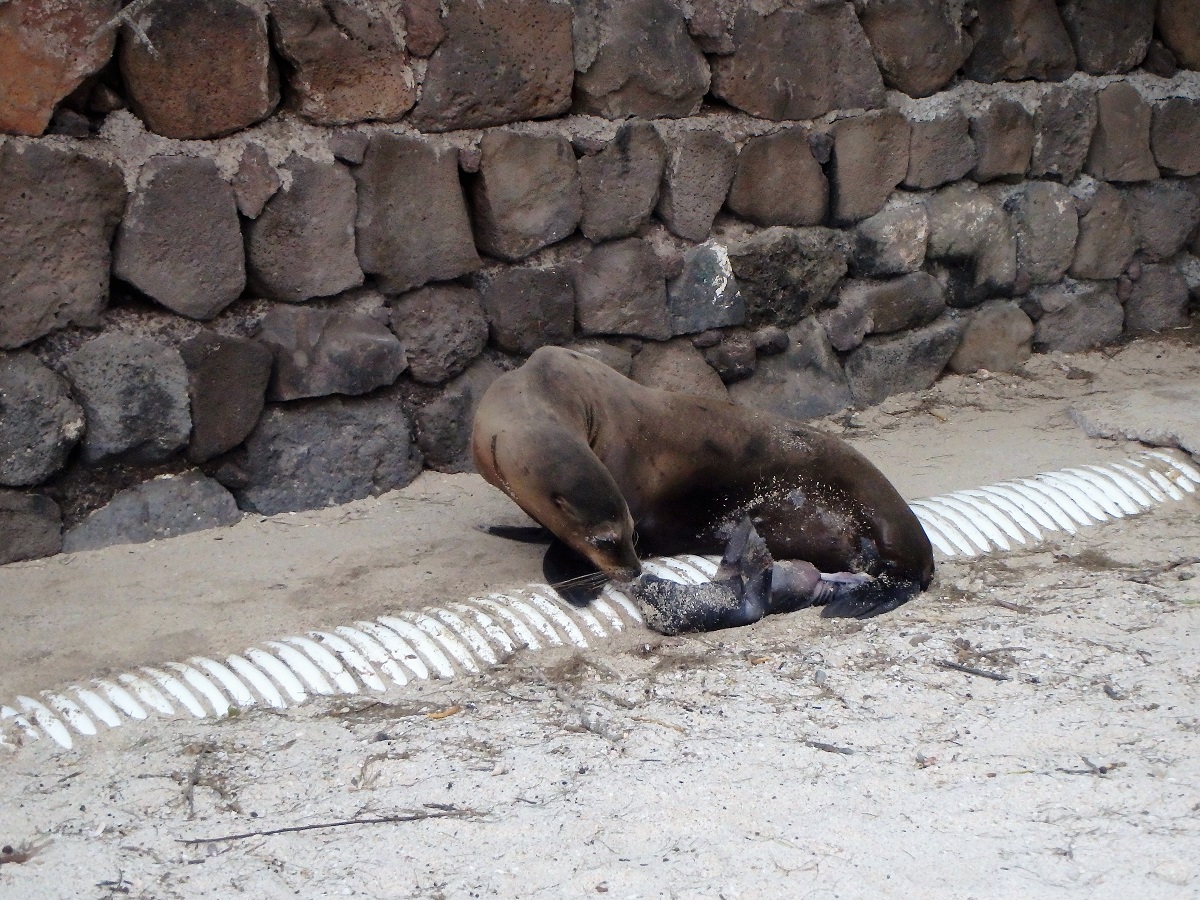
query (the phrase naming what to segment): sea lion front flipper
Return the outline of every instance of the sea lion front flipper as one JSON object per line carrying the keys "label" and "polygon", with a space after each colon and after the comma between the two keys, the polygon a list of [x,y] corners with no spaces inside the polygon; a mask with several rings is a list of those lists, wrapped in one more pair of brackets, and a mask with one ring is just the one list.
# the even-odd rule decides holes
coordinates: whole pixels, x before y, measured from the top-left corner
{"label": "sea lion front flipper", "polygon": [[543,574],[548,584],[557,590],[562,597],[574,606],[586,606],[600,594],[609,579],[591,561],[560,540],[553,538],[543,558]]}
{"label": "sea lion front flipper", "polygon": [[488,525],[490,526],[478,526],[479,530],[491,535],[518,542],[524,543],[547,544],[554,540],[553,534],[547,529],[541,525],[525,526]]}

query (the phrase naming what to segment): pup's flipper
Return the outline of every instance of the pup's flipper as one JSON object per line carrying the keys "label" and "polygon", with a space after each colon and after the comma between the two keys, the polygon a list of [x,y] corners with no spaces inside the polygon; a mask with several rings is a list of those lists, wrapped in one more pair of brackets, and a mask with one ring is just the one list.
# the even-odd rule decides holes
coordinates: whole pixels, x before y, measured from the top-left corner
{"label": "pup's flipper", "polygon": [[562,597],[575,606],[586,606],[599,595],[609,579],[589,560],[561,541],[553,538],[543,558],[543,574],[548,584],[555,588]]}
{"label": "pup's flipper", "polygon": [[892,611],[905,603],[921,592],[922,588],[919,582],[883,574],[861,584],[838,585],[833,599],[827,602],[822,611],[822,617],[843,617],[866,618]]}

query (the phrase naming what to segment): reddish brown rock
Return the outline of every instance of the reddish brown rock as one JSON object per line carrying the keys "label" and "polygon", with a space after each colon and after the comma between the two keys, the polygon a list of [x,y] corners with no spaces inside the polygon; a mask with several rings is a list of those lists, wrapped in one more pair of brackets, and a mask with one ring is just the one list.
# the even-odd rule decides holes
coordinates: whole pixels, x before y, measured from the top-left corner
{"label": "reddish brown rock", "polygon": [[946,86],[970,55],[972,45],[951,5],[939,0],[865,0],[856,4],[859,18],[887,84],[913,97],[928,96]]}
{"label": "reddish brown rock", "polygon": [[537,269],[533,268],[507,267],[482,274],[479,279],[483,309],[489,323],[492,344],[506,352],[528,355],[543,345],[569,343],[574,332],[575,316],[574,287],[569,274],[562,268]]}
{"label": "reddish brown rock", "polygon": [[666,300],[665,279],[662,266],[648,243],[636,238],[629,238],[601,245],[592,250],[575,271],[576,314],[580,332],[585,335],[628,335],[658,340],[672,337]]}
{"label": "reddish brown rock", "polygon": [[969,128],[970,124],[965,114],[955,105],[930,102],[910,109],[907,115],[910,131],[908,169],[903,182],[906,187],[917,189],[931,189],[961,179],[976,166],[976,152]]}
{"label": "reddish brown rock", "polygon": [[1123,81],[1111,83],[1099,91],[1097,97],[1097,123],[1085,168],[1090,175],[1105,181],[1137,181],[1157,179],[1159,174],[1150,145],[1151,108],[1133,86]]}
{"label": "reddish brown rock", "polygon": [[134,109],[150,130],[170,138],[203,139],[222,136],[246,127],[270,115],[279,101],[278,72],[271,56],[265,17],[254,7],[240,0],[151,0],[137,7],[121,30],[120,66]]}
{"label": "reddish brown rock", "polygon": [[970,26],[970,33],[974,41],[974,49],[964,68],[966,75],[973,80],[985,82],[1018,81],[1032,78],[1041,80],[1060,81],[1070,76],[1076,67],[1076,56],[1069,36],[1053,0],[990,0],[977,5],[978,16]]}
{"label": "reddish brown rock", "polygon": [[448,4],[448,16],[442,20],[446,35],[429,60],[419,103],[411,116],[414,125],[424,131],[445,131],[502,124],[519,120],[560,115],[570,109],[573,74],[572,31],[572,6],[553,0],[486,0]]}
{"label": "reddish brown rock", "polygon": [[736,170],[737,152],[733,144],[719,134],[710,131],[696,130],[681,132],[668,142],[668,149],[657,213],[671,232],[687,240],[703,241],[708,235],[716,215],[724,202]]}
{"label": "reddish brown rock", "polygon": [[976,181],[983,182],[1005,177],[1024,176],[1029,168],[1034,140],[1034,118],[1016,101],[1003,98],[995,98],[978,106],[971,114],[970,129],[976,152],[976,164],[970,175]]}
{"label": "reddish brown rock", "polygon": [[869,113],[840,120],[832,127],[833,147],[831,162],[832,196],[832,217],[838,224],[850,224],[869,217],[882,209],[889,195],[905,178],[908,171],[911,130],[905,118],[894,110]]}
{"label": "reddish brown rock", "polygon": [[1164,43],[1174,54],[1181,67],[1200,71],[1200,20],[1194,0],[1159,0],[1157,14],[1156,25]]}
{"label": "reddish brown rock", "polygon": [[336,163],[328,164],[293,155],[284,166],[290,174],[290,183],[273,196],[258,219],[248,225],[246,237],[247,263],[251,286],[265,297],[291,302],[302,302],[314,297],[332,296],[362,283],[363,274],[355,254],[355,185],[346,167]]}
{"label": "reddish brown rock", "polygon": [[363,270],[377,276],[381,290],[398,294],[432,280],[449,280],[478,269],[480,261],[473,239],[457,166],[457,154],[452,150],[439,151],[421,139],[384,133],[373,136],[362,165],[352,171],[358,188],[357,251]]}
{"label": "reddish brown rock", "polygon": [[635,381],[649,387],[714,399],[728,401],[729,393],[720,377],[706,361],[704,356],[686,339],[677,339],[669,342],[647,344],[633,359],[630,378]]}
{"label": "reddish brown rock", "polygon": [[746,142],[738,156],[736,172],[726,202],[730,212],[758,225],[815,225],[823,223],[828,205],[829,186],[823,170],[812,154],[807,129],[794,127],[771,134],[752,138]]}
{"label": "reddish brown rock", "polygon": [[1153,35],[1156,0],[1063,0],[1059,4],[1060,12],[1075,49],[1079,67],[1083,71],[1096,75],[1123,73],[1137,66],[1145,56]]}
{"label": "reddish brown rock", "polygon": [[1180,176],[1189,176],[1200,174],[1200,100],[1188,98],[1174,97],[1156,104],[1153,111],[1151,134],[1151,145],[1158,167],[1167,173]]}
{"label": "reddish brown rock", "polygon": [[583,211],[579,176],[573,151],[566,137],[495,130],[486,132],[481,141],[481,161],[479,175],[471,187],[476,243],[483,253],[506,260],[515,261],[570,235],[579,223]]}
{"label": "reddish brown rock", "polygon": [[884,86],[869,43],[849,3],[826,3],[796,8],[783,8],[764,16],[745,7],[737,15],[734,36],[735,52],[714,60],[712,94],[736,107],[757,116],[776,120],[813,119],[833,109],[857,108],[872,109],[884,105]]}
{"label": "reddish brown rock", "polygon": [[211,319],[241,295],[246,282],[245,254],[233,188],[222,178],[213,160],[183,156],[163,156],[151,158],[142,168],[139,185],[128,205],[115,242],[113,273],[173,312],[195,319]]}
{"label": "reddish brown rock", "polygon": [[440,285],[421,288],[391,302],[391,328],[403,345],[413,379],[424,384],[439,384],[460,373],[483,351],[488,335],[487,322],[476,290],[455,285]]}
{"label": "reddish brown rock", "polygon": [[417,83],[401,38],[403,20],[388,5],[365,0],[269,0],[275,45],[290,66],[287,83],[289,104],[308,120],[325,125],[345,124],[365,120],[396,121],[415,104]]}
{"label": "reddish brown rock", "polygon": [[1031,357],[1034,324],[1015,302],[1003,300],[990,300],[973,310],[960,344],[947,365],[955,373],[969,373],[984,370],[995,372],[1017,370]]}
{"label": "reddish brown rock", "polygon": [[426,58],[431,55],[444,38],[445,32],[441,19],[440,0],[402,0],[401,7],[404,13],[407,49],[415,56]]}
{"label": "reddish brown rock", "polygon": [[14,349],[69,324],[94,325],[108,298],[111,240],[125,204],[126,193],[122,175],[114,165],[41,143],[21,147],[10,141],[0,147],[0,291],[0,349]]}
{"label": "reddish brown rock", "polygon": [[278,173],[271,164],[264,148],[260,144],[249,143],[244,146],[237,172],[233,180],[233,187],[239,212],[248,219],[255,219],[260,215],[265,204],[280,188],[282,181]]}
{"label": "reddish brown rock", "polygon": [[583,206],[581,230],[588,239],[595,242],[631,235],[648,220],[658,199],[666,153],[664,144],[652,125],[641,121],[623,125],[613,141],[598,153],[578,160]]}
{"label": "reddish brown rock", "polygon": [[44,132],[58,103],[108,62],[115,44],[115,29],[110,23],[120,4],[115,0],[75,0],[66,4],[60,0],[13,0],[0,6],[0,132],[37,136]]}
{"label": "reddish brown rock", "polygon": [[583,0],[575,3],[575,64],[578,71],[574,85],[576,111],[618,119],[634,116],[645,118],[686,116],[696,113],[709,86],[709,67],[703,55],[690,38],[681,8],[670,0]]}

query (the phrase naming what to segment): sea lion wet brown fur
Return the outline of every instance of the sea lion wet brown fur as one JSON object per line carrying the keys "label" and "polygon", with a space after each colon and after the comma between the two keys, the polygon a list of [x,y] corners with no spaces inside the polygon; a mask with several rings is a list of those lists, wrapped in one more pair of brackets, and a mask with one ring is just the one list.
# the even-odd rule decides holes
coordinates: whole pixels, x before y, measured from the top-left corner
{"label": "sea lion wet brown fur", "polygon": [[[862,591],[859,584],[828,605],[825,614],[866,616],[894,608],[928,586],[933,572],[932,548],[917,518],[881,472],[845,442],[791,420],[735,404],[649,388],[629,380],[602,363],[569,349],[547,347],[537,350],[523,366],[498,378],[482,398],[473,424],[472,451],[479,472],[554,535],[614,580],[626,583],[640,574],[639,556],[721,552],[737,525],[749,516],[774,560],[804,560],[825,573],[857,572],[876,576]],[[745,623],[733,619],[699,625],[706,628]],[[827,591],[809,602],[829,602]]]}

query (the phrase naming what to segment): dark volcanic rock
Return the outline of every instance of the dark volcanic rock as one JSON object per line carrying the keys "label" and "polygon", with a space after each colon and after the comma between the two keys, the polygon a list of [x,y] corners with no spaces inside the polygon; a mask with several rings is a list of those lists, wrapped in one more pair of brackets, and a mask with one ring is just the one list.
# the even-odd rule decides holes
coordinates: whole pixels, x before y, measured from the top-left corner
{"label": "dark volcanic rock", "polygon": [[842,283],[835,308],[820,314],[819,318],[834,348],[844,352],[858,346],[868,334],[887,333],[930,324],[946,310],[945,289],[927,272],[919,272],[886,281],[851,279]]}
{"label": "dark volcanic rock", "polygon": [[61,469],[68,454],[84,433],[83,411],[70,396],[66,382],[29,353],[0,353],[0,485],[21,487],[39,484]]}
{"label": "dark volcanic rock", "polygon": [[655,128],[647,123],[633,122],[622,126],[613,141],[597,154],[578,160],[583,206],[581,230],[590,241],[597,242],[631,235],[649,219],[658,200],[666,154],[665,147]]}
{"label": "dark volcanic rock", "polygon": [[967,183],[962,183],[945,188],[930,196],[926,203],[930,229],[927,257],[939,261],[947,283],[950,306],[971,306],[988,297],[1011,292],[1016,278],[1016,242],[1006,214],[989,197]]}
{"label": "dark volcanic rock", "polygon": [[932,102],[910,108],[907,116],[910,128],[909,155],[908,169],[904,179],[905,187],[917,189],[934,188],[961,179],[975,167],[977,158],[974,142],[970,135],[968,117],[955,105],[949,106]]}
{"label": "dark volcanic rock", "polygon": [[574,333],[575,309],[574,285],[565,268],[529,268],[507,267],[482,274],[478,281],[483,309],[489,324],[491,341],[498,349],[527,356],[543,345],[569,343]]}
{"label": "dark volcanic rock", "polygon": [[829,186],[821,166],[813,156],[807,130],[800,126],[748,140],[738,156],[736,173],[728,193],[727,206],[733,213],[758,225],[816,225],[824,222],[829,196]]}
{"label": "dark volcanic rock", "polygon": [[114,251],[113,273],[172,311],[196,319],[211,319],[241,294],[246,282],[245,255],[234,190],[221,176],[213,160],[182,156],[152,157],[142,168],[139,187],[132,197],[118,231]]}
{"label": "dark volcanic rock", "polygon": [[320,508],[375,495],[407,485],[422,471],[421,455],[413,441],[411,426],[398,401],[389,395],[349,400],[330,398],[268,408],[241,450],[217,472],[217,478],[234,492],[242,508],[269,515],[287,511]]}
{"label": "dark volcanic rock", "polygon": [[705,360],[725,384],[732,384],[749,377],[754,373],[757,365],[757,353],[752,339],[746,333],[733,333],[726,336],[716,345],[705,350],[703,354]]}
{"label": "dark volcanic rock", "polygon": [[958,319],[944,317],[931,325],[886,337],[869,338],[846,358],[845,370],[855,404],[861,407],[877,404],[891,394],[925,389],[934,383],[958,347],[965,329],[965,323]]}
{"label": "dark volcanic rock", "polygon": [[852,401],[846,376],[822,328],[813,317],[808,317],[788,330],[789,348],[785,353],[760,359],[756,370],[752,376],[730,387],[730,397],[738,404],[756,408],[794,419],[806,419],[827,415],[848,407]]}
{"label": "dark volcanic rock", "polygon": [[814,119],[833,109],[882,107],[885,97],[884,86],[870,46],[850,4],[845,3],[825,3],[779,9],[764,17],[748,7],[738,12],[734,33],[734,53],[714,59],[712,94],[751,115],[777,120]]}
{"label": "dark volcanic rock", "polygon": [[1062,0],[1059,5],[1063,20],[1073,43],[1080,69],[1094,75],[1123,73],[1137,66],[1143,60],[1153,35],[1156,0]]}
{"label": "dark volcanic rock", "polygon": [[472,189],[476,243],[483,253],[514,262],[568,236],[574,231],[583,215],[579,176],[573,151],[566,137],[494,130],[485,133],[481,142],[481,166]]}
{"label": "dark volcanic rock", "polygon": [[134,9],[121,29],[120,67],[133,109],[153,132],[175,139],[202,139],[218,137],[237,131],[269,116],[279,102],[279,76],[271,55],[265,16],[258,8],[240,0],[150,0]]}
{"label": "dark volcanic rock", "polygon": [[1167,259],[1181,250],[1200,222],[1200,194],[1189,188],[1187,183],[1171,179],[1132,186],[1124,191],[1126,201],[1136,223],[1140,247],[1151,260]]}
{"label": "dark volcanic rock", "polygon": [[859,18],[887,84],[913,97],[925,97],[945,87],[969,57],[973,43],[961,28],[960,16],[943,0],[867,0],[856,5]]}
{"label": "dark volcanic rock", "polygon": [[255,341],[222,335],[206,330],[180,346],[180,352],[187,369],[193,434],[187,448],[188,459],[194,463],[202,463],[236,447],[250,433],[262,412],[272,365],[272,351]]}
{"label": "dark volcanic rock", "polygon": [[462,374],[448,383],[439,397],[422,407],[415,416],[418,446],[423,454],[426,467],[442,472],[458,473],[476,471],[470,449],[470,438],[475,410],[487,388],[503,372],[492,360],[481,356]]}
{"label": "dark volcanic rock", "polygon": [[970,118],[970,130],[976,151],[976,164],[971,173],[973,180],[983,182],[1010,176],[1024,176],[1029,167],[1034,140],[1034,119],[1019,102],[1003,98],[996,98],[980,105]]}
{"label": "dark volcanic rock", "polygon": [[110,332],[89,340],[66,360],[67,375],[85,412],[87,429],[83,444],[83,460],[90,463],[113,459],[138,463],[153,463],[163,461],[186,445],[191,428],[187,387],[187,370],[178,350],[150,339]]}
{"label": "dark volcanic rock", "polygon": [[402,20],[383,5],[362,0],[269,0],[275,45],[289,65],[289,105],[310,121],[324,125],[344,124],[366,120],[396,121],[415,104],[418,83],[398,32]]}
{"label": "dark volcanic rock", "polygon": [[1087,282],[1065,279],[1060,284],[1034,289],[1029,298],[1036,314],[1036,328],[1034,336],[1034,348],[1040,352],[1079,352],[1112,343],[1121,335],[1124,319],[1124,312],[1118,299],[1112,282]]}
{"label": "dark volcanic rock", "polygon": [[1178,62],[1173,52],[1169,49],[1158,39],[1152,39],[1142,64],[1143,71],[1169,79],[1174,77],[1178,71]]}
{"label": "dark volcanic rock", "polygon": [[1142,267],[1141,277],[1134,283],[1131,295],[1125,304],[1125,332],[1131,334],[1152,333],[1174,328],[1187,326],[1189,321],[1188,312],[1189,295],[1187,281],[1177,268],[1171,265],[1160,265],[1150,264]]}
{"label": "dark volcanic rock", "polygon": [[680,132],[669,143],[661,191],[656,212],[671,232],[689,241],[703,241],[708,237],[715,217],[724,202],[736,169],[737,152],[733,144],[720,135],[709,131],[698,130]]}
{"label": "dark volcanic rock", "polygon": [[242,515],[232,494],[214,480],[195,471],[182,474],[161,476],[120,492],[107,504],[67,531],[63,539],[63,551],[70,553],[121,544],[141,543],[236,524]]}
{"label": "dark volcanic rock", "polygon": [[450,131],[560,115],[570,107],[574,64],[572,48],[572,6],[553,0],[487,0],[475,2],[447,4],[448,15],[442,20],[446,35],[430,58],[419,101],[410,118],[414,125],[424,131]]}
{"label": "dark volcanic rock", "polygon": [[706,361],[703,354],[686,339],[677,339],[668,342],[647,344],[633,359],[630,378],[635,381],[649,387],[719,400],[729,401],[729,393],[720,377]]}
{"label": "dark volcanic rock", "polygon": [[1152,149],[1159,168],[1167,173],[1180,176],[1189,176],[1200,174],[1200,99],[1174,97],[1161,102],[1154,107],[1151,134]]}
{"label": "dark volcanic rock", "polygon": [[1034,140],[1029,175],[1036,178],[1048,177],[1067,183],[1072,182],[1083,169],[1095,129],[1097,117],[1095,91],[1090,87],[1078,87],[1071,85],[1050,85],[1042,94],[1034,119]]}
{"label": "dark volcanic rock", "polygon": [[1103,182],[1084,179],[1080,189],[1089,209],[1079,220],[1079,234],[1074,257],[1069,274],[1078,279],[1113,279],[1120,275],[1132,259],[1138,247],[1138,240],[1135,220],[1122,192]]}
{"label": "dark volcanic rock", "polygon": [[291,176],[291,184],[279,190],[266,205],[261,215],[247,226],[246,249],[251,286],[266,297],[289,302],[302,302],[314,297],[332,296],[362,283],[363,277],[355,252],[355,231],[356,202],[354,181],[344,165],[320,163],[293,155],[285,165]]}
{"label": "dark volcanic rock", "polygon": [[949,361],[950,370],[957,373],[969,373],[983,369],[989,371],[1015,371],[1029,359],[1032,353],[1033,323],[1014,301],[993,300],[983,303],[971,312],[961,343]]}
{"label": "dark volcanic rock", "polygon": [[378,317],[362,311],[274,306],[263,318],[259,339],[274,352],[274,364],[268,400],[289,400],[333,394],[360,395],[394,382],[407,366],[404,347],[386,325],[387,313],[381,310]]}
{"label": "dark volcanic rock", "polygon": [[696,113],[709,86],[709,68],[705,59],[688,34],[685,19],[678,5],[670,0],[576,0],[574,21],[576,74],[574,85],[576,111],[616,119],[631,117],[687,116]]}
{"label": "dark volcanic rock", "polygon": [[330,152],[339,160],[352,165],[362,164],[371,136],[366,132],[354,129],[344,129],[331,134],[328,141]]}
{"label": "dark volcanic rock", "polygon": [[1194,0],[1159,0],[1157,14],[1156,25],[1164,43],[1173,53],[1182,67],[1200,71],[1200,16],[1198,16]]}
{"label": "dark volcanic rock", "polygon": [[53,555],[62,549],[62,518],[59,506],[47,497],[15,491],[0,490],[0,565],[23,560],[35,559]]}
{"label": "dark volcanic rock", "polygon": [[576,314],[580,333],[586,335],[614,334],[665,340],[672,335],[667,311],[665,281],[662,265],[648,243],[635,237],[596,246],[575,269]]}
{"label": "dark volcanic rock", "polygon": [[984,2],[977,5],[978,16],[969,28],[975,46],[964,68],[967,77],[980,82],[1017,81],[1033,78],[1040,80],[1060,81],[1070,76],[1076,67],[1076,57],[1068,34],[1053,0],[1004,0],[1004,2]]}
{"label": "dark volcanic rock", "polygon": [[925,258],[929,232],[928,216],[924,204],[914,203],[907,206],[897,206],[878,213],[860,223],[854,234],[854,268],[860,274],[871,277],[914,272],[921,268]]}
{"label": "dark volcanic rock", "polygon": [[881,210],[892,191],[908,175],[911,128],[904,117],[894,111],[888,110],[842,119],[832,126],[833,150],[831,161],[831,175],[833,191],[832,216],[836,222],[847,224],[861,220]]}
{"label": "dark volcanic rock", "polygon": [[391,327],[403,345],[413,379],[424,384],[438,384],[463,371],[482,351],[487,341],[488,328],[477,290],[453,285],[440,285],[421,288],[392,301]]}
{"label": "dark volcanic rock", "polygon": [[111,240],[125,204],[125,186],[119,169],[110,164],[43,144],[19,146],[11,140],[0,148],[0,259],[0,349],[13,349],[70,324],[95,325],[108,297]]}
{"label": "dark volcanic rock", "polygon": [[233,187],[238,209],[241,214],[250,219],[257,218],[268,200],[276,193],[282,184],[282,180],[271,164],[264,148],[258,144],[249,143],[244,146],[238,169],[233,181]]}
{"label": "dark volcanic rock", "polygon": [[1108,181],[1137,181],[1157,179],[1159,174],[1150,146],[1151,108],[1133,86],[1123,80],[1109,84],[1099,91],[1097,97],[1097,124],[1086,163],[1086,171],[1095,178]]}
{"label": "dark volcanic rock", "polygon": [[824,303],[835,285],[847,272],[848,250],[840,233],[829,229],[774,227],[759,231],[728,246],[730,261],[746,306],[747,322],[751,325],[774,324],[786,327],[796,324],[807,314]]}
{"label": "dark volcanic rock", "polygon": [[1017,244],[1017,259],[1018,275],[1027,279],[1030,284],[1044,284],[1058,281],[1066,272],[1074,258],[1079,228],[1075,200],[1067,188],[1056,183],[1032,181],[1024,184],[1011,195],[1005,206],[1010,213]]}
{"label": "dark volcanic rock", "polygon": [[746,318],[745,305],[733,273],[726,247],[714,241],[710,241],[685,252],[682,272],[668,282],[667,299],[672,335],[694,334],[717,328],[740,325]]}
{"label": "dark volcanic rock", "polygon": [[480,265],[458,176],[457,155],[453,150],[439,151],[421,139],[379,132],[372,138],[362,165],[352,171],[358,186],[357,249],[363,270],[377,276],[381,290],[397,294],[430,281],[452,279],[476,270]]}
{"label": "dark volcanic rock", "polygon": [[75,0],[71,4],[56,0],[19,0],[0,5],[0,116],[0,133],[39,136],[44,132],[60,101],[69,95],[89,76],[101,69],[108,61],[113,51],[116,33],[112,20],[119,7],[117,0]]}

